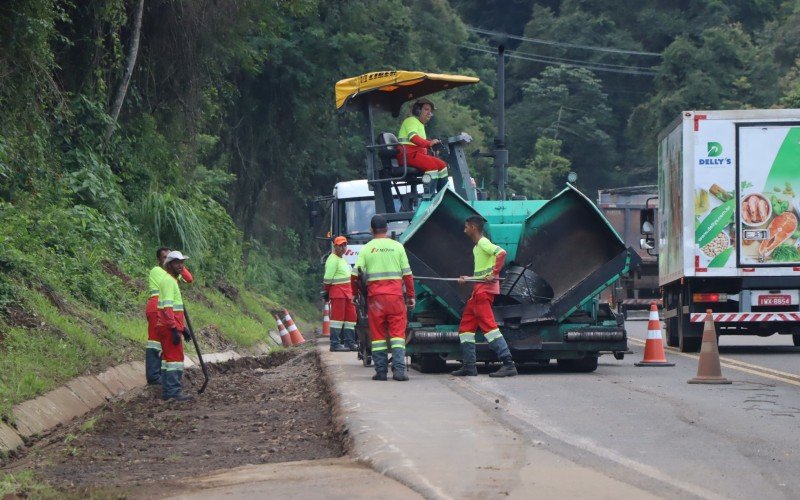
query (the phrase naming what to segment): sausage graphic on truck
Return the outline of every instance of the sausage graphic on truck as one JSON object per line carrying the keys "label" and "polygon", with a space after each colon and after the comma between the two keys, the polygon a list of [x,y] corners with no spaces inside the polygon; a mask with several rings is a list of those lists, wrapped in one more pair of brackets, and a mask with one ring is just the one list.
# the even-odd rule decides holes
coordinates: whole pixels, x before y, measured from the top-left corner
{"label": "sausage graphic on truck", "polygon": [[699,350],[705,309],[712,309],[719,333],[726,335],[754,335],[791,334],[794,345],[800,345],[800,141],[800,109],[784,110],[686,111],[659,135],[659,284],[662,288],[668,345],[680,347],[683,352]]}

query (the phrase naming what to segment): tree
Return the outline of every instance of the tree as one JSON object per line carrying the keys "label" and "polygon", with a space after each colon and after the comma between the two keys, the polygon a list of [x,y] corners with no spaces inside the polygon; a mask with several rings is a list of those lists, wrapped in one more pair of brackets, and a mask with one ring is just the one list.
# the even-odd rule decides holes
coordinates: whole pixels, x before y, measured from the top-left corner
{"label": "tree", "polygon": [[547,199],[553,196],[563,184],[570,169],[571,162],[566,158],[560,156],[562,141],[545,137],[539,137],[536,142],[534,158],[526,162],[523,167],[510,167],[508,171],[509,187],[518,194],[523,194],[529,199]]}

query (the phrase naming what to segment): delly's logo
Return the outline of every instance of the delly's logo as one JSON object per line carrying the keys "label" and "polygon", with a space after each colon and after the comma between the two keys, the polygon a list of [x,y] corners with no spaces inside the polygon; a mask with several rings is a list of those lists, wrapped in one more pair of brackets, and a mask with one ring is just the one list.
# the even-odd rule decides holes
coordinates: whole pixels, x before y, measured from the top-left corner
{"label": "delly's logo", "polygon": [[707,142],[707,158],[699,158],[699,165],[716,166],[732,165],[732,159],[730,158],[720,157],[724,151],[720,142]]}
{"label": "delly's logo", "polygon": [[708,142],[707,147],[707,155],[710,157],[717,157],[721,155],[723,150],[721,144],[717,142]]}

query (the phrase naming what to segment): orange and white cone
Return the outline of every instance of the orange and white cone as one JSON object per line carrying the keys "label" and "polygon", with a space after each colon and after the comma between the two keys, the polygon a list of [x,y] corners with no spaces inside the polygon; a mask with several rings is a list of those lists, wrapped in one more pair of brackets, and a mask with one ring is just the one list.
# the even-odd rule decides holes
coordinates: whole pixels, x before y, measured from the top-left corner
{"label": "orange and white cone", "polygon": [[324,305],[323,317],[322,330],[322,336],[330,336],[331,323],[330,322],[330,303],[326,302]]}
{"label": "orange and white cone", "polygon": [[660,366],[664,367],[676,365],[674,363],[670,363],[666,360],[657,305],[652,301],[649,315],[648,332],[644,352],[643,361],[634,364],[637,366]]}
{"label": "orange and white cone", "polygon": [[708,308],[704,327],[701,347],[698,366],[697,375],[686,382],[690,384],[731,384],[731,381],[722,376],[717,341],[717,337],[713,319],[712,310]]}
{"label": "orange and white cone", "polygon": [[306,342],[301,333],[293,321],[288,311],[289,310],[284,309],[284,313],[285,315],[283,319],[290,336],[293,345],[298,345]]}
{"label": "orange and white cone", "polygon": [[293,344],[290,336],[288,331],[278,316],[275,316],[277,325],[279,332],[280,338],[282,342],[283,347],[291,347]]}

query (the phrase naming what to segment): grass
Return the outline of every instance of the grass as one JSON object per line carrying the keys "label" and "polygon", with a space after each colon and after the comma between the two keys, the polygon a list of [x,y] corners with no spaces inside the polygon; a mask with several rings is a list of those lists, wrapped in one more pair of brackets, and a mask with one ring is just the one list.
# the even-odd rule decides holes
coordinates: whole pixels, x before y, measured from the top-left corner
{"label": "grass", "polygon": [[59,498],[63,496],[50,486],[40,481],[32,471],[22,471],[21,472],[10,474],[4,474],[0,479],[0,498],[4,498],[8,495],[17,495],[24,498],[43,498],[47,499],[52,498]]}
{"label": "grass", "polygon": [[200,302],[187,304],[194,328],[199,329],[205,326],[214,326],[220,330],[225,338],[241,346],[250,347],[260,342],[269,342],[267,332],[269,328],[275,328],[275,320],[271,318],[263,323],[243,313],[238,306],[216,290],[205,290],[204,295],[212,304],[211,309]]}

